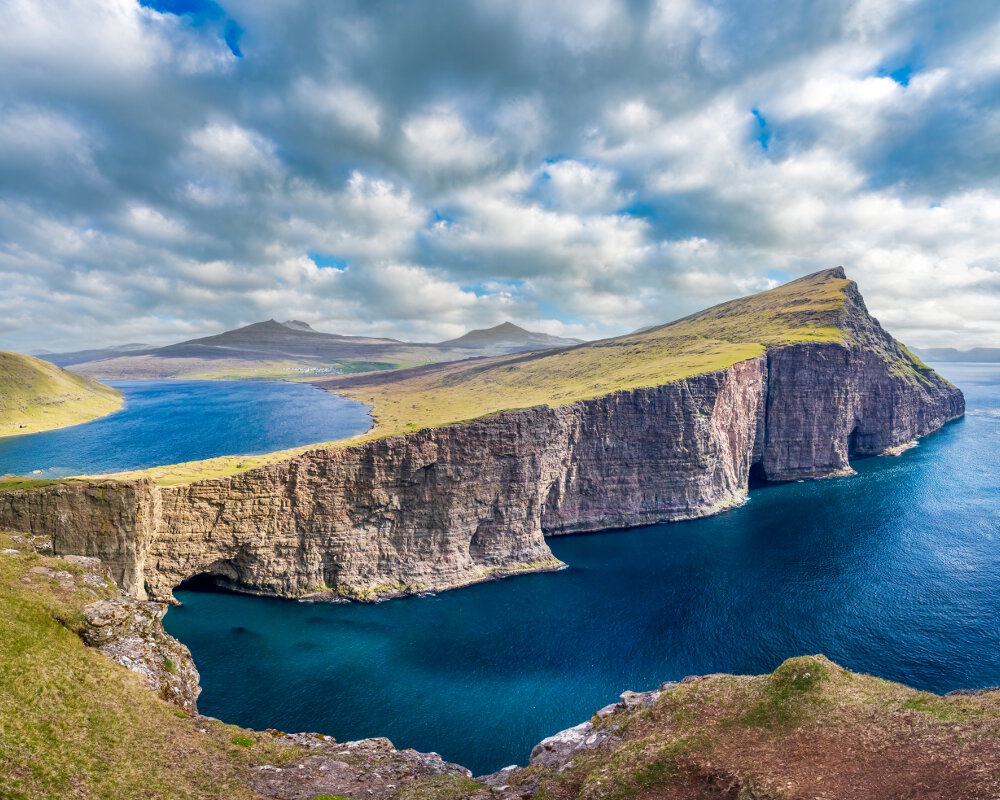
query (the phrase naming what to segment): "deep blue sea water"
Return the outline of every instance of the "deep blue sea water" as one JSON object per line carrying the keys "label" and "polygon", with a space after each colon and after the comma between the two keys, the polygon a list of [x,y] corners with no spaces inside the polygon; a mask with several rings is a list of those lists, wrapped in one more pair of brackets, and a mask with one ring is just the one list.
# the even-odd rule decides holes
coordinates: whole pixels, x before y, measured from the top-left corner
{"label": "deep blue sea water", "polygon": [[121,411],[82,425],[23,436],[0,437],[0,473],[48,477],[102,473],[150,467],[224,455],[255,454],[342,438],[367,430],[372,422],[366,406],[305,384],[269,381],[121,381],[108,383],[123,391],[125,402]]}
{"label": "deep blue sea water", "polygon": [[793,655],[821,652],[848,667],[936,692],[1000,683],[1000,366],[946,365],[940,369],[966,392],[969,414],[902,455],[857,461],[855,478],[768,486],[754,491],[746,506],[709,519],[550,540],[553,551],[571,567],[563,572],[518,577],[427,597],[364,605],[309,604],[226,594],[178,591],[185,606],[168,611],[166,628],[190,646],[202,677],[201,711],[244,726],[326,732],[344,740],[384,734],[400,746],[434,751],[481,774],[527,758],[532,745],[545,736],[586,719],[625,689],[646,690],[666,680],[716,671],[761,674]]}

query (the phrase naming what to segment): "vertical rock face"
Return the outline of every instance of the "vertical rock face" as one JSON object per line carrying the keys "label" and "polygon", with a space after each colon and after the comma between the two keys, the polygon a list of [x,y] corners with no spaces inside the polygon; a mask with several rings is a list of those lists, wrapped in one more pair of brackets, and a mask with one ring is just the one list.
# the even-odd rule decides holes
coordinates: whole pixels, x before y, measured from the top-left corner
{"label": "vertical rock face", "polygon": [[741,501],[745,494],[757,418],[763,403],[763,357],[714,373],[656,388],[619,394],[555,409],[544,407],[500,414],[483,421],[428,430],[351,447],[321,450],[227,479],[160,489],[160,519],[146,557],[145,583],[153,597],[169,597],[171,589],[187,576],[209,572],[233,587],[286,596],[332,591],[359,597],[446,588],[513,571],[556,566],[542,531],[586,530],[700,516]]}
{"label": "vertical rock face", "polygon": [[789,480],[839,474],[849,470],[849,457],[879,454],[940,428],[943,424],[964,414],[965,407],[962,393],[931,370],[920,365],[868,313],[855,283],[848,286],[840,326],[848,334],[846,343],[806,343],[773,349],[768,355],[768,385],[761,459],[763,475],[770,480]]}
{"label": "vertical rock face", "polygon": [[72,483],[35,490],[0,492],[0,525],[52,536],[56,552],[96,556],[105,561],[124,590],[138,598],[170,599],[173,588],[185,579],[205,572],[235,589],[289,597],[326,593],[362,597],[448,588],[510,572],[557,567],[542,534],[565,533],[705,516],[743,501],[753,464],[770,480],[826,477],[849,471],[849,457],[883,452],[934,430],[964,412],[962,393],[916,361],[869,316],[855,286],[849,283],[838,323],[845,340],[772,346],[766,354],[720,370],[650,388],[623,391],[555,408],[542,406],[347,447],[324,448],[234,476],[163,488],[145,481]]}
{"label": "vertical rock face", "polygon": [[55,553],[100,557],[123,592],[144,597],[142,577],[146,553],[159,521],[159,489],[149,480],[122,482],[108,480],[67,482],[36,491],[0,492],[0,526],[37,535],[52,537]]}

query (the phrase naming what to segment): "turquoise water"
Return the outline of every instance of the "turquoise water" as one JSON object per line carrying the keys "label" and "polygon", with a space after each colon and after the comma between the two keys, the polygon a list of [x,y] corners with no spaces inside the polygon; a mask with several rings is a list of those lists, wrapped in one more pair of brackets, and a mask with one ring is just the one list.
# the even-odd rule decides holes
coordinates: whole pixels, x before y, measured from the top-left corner
{"label": "turquoise water", "polygon": [[341,438],[368,430],[372,422],[366,406],[304,384],[269,381],[123,381],[109,383],[124,392],[124,408],[113,414],[83,425],[24,436],[0,437],[0,473],[48,477],[102,473],[150,467],[224,455],[255,454]]}
{"label": "turquoise water", "polygon": [[1000,367],[948,365],[941,370],[967,393],[968,418],[951,424],[903,455],[858,461],[856,478],[761,487],[744,507],[704,520],[551,540],[555,554],[571,566],[563,572],[519,577],[440,594],[370,605],[310,604],[217,593],[178,591],[185,606],[169,610],[166,629],[190,646],[202,677],[202,712],[250,727],[325,732],[343,740],[384,734],[400,746],[436,751],[480,774],[527,759],[531,746],[545,736],[586,719],[625,689],[649,689],[666,680],[716,671],[760,674],[792,655],[821,652],[846,666],[937,692],[1000,683]]}

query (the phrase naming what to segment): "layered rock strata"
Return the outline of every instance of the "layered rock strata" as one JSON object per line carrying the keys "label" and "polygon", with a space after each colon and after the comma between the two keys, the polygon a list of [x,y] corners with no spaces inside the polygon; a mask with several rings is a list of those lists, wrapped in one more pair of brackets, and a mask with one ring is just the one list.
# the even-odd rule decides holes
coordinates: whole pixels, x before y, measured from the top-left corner
{"label": "layered rock strata", "polygon": [[790,344],[719,370],[654,387],[619,392],[554,408],[542,406],[345,447],[323,448],[233,476],[165,488],[146,481],[76,481],[39,489],[0,492],[0,526],[52,536],[56,552],[100,557],[131,597],[170,600],[173,587],[194,575],[209,574],[231,588],[277,596],[340,595],[363,598],[447,588],[519,571],[557,567],[543,535],[630,526],[704,516],[743,502],[754,465],[768,481],[826,477],[850,471],[850,457],[885,452],[933,431],[965,412],[962,393],[914,359],[869,316],[854,284],[848,285],[840,322],[845,341]]}

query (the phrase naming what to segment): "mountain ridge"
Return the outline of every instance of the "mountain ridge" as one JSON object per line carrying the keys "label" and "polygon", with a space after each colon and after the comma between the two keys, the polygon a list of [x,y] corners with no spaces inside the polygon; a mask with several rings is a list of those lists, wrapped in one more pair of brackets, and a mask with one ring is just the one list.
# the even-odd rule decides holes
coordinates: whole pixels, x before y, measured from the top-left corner
{"label": "mountain ridge", "polygon": [[45,359],[95,377],[106,379],[137,378],[299,377],[310,374],[336,374],[387,369],[462,359],[477,356],[492,356],[565,346],[579,341],[531,331],[507,322],[493,328],[472,330],[458,339],[439,342],[406,342],[394,339],[329,333],[316,330],[301,320],[278,321],[272,318],[218,333],[159,347],[127,346],[44,355]]}

